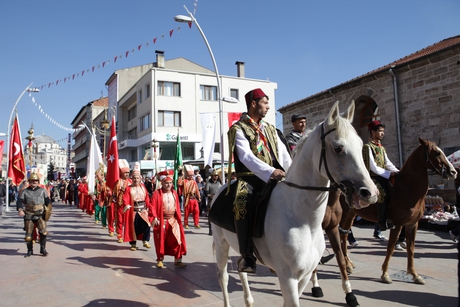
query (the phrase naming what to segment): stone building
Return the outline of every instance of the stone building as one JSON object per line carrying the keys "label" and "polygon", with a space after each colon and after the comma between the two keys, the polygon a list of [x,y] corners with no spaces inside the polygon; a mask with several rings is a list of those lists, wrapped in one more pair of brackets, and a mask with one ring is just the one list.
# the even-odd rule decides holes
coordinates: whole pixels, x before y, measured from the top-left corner
{"label": "stone building", "polygon": [[[356,103],[356,107],[353,125],[365,143],[369,137],[367,126],[370,121],[378,119],[386,125],[384,143],[390,160],[399,168],[419,144],[418,137],[436,142],[447,155],[460,148],[460,35],[443,40],[384,66],[328,89],[282,107],[278,110],[283,116],[283,128],[286,135],[293,128],[290,119],[292,114],[301,113],[307,116],[307,127],[312,128],[324,120],[334,103],[340,101],[340,109],[344,110],[353,99]],[[434,185],[441,180],[439,176],[430,176],[430,184]],[[450,180],[448,186],[453,188],[453,184]]]}

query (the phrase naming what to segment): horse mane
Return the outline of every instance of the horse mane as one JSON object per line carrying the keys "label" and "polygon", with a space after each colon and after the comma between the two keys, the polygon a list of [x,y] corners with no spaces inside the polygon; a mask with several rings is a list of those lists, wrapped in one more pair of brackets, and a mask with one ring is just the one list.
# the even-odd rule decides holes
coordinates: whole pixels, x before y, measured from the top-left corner
{"label": "horse mane", "polygon": [[400,169],[400,173],[403,172],[410,167],[411,163],[415,162],[415,158],[413,157],[421,158],[419,157],[425,158],[422,153],[424,152],[420,153],[425,147],[431,150],[436,150],[438,147],[435,142],[427,140],[425,140],[426,144],[419,144],[412,152],[401,167]]}

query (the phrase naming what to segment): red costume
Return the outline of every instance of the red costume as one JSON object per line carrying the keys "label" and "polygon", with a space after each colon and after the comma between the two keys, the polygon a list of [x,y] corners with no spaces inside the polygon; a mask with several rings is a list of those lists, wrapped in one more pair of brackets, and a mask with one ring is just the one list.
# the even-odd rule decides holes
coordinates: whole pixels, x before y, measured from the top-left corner
{"label": "red costume", "polygon": [[123,234],[123,230],[124,218],[123,211],[124,207],[123,202],[123,196],[127,189],[133,182],[129,179],[124,180],[120,178],[116,183],[114,188],[113,195],[113,200],[112,204],[114,207],[115,222],[116,226],[117,238],[122,241]]}
{"label": "red costume", "polygon": [[134,242],[137,240],[149,241],[149,238],[147,238],[140,233],[135,231],[138,229],[136,223],[142,221],[148,224],[149,230],[153,219],[153,209],[151,205],[148,193],[146,189],[143,185],[136,186],[130,185],[123,195],[123,201],[125,213],[124,219],[125,221],[124,225],[123,240],[125,242]]}
{"label": "red costume", "polygon": [[185,179],[183,183],[184,208],[185,213],[184,220],[184,224],[187,229],[188,227],[188,218],[191,212],[192,213],[195,227],[200,229],[199,222],[199,215],[200,211],[199,209],[200,195],[198,187],[194,179],[190,180]]}
{"label": "red costume", "polygon": [[86,205],[85,203],[86,199],[86,195],[88,194],[88,185],[87,185],[85,177],[83,180],[83,182],[79,184],[78,189],[79,204],[79,208],[83,211],[87,210],[86,209]]}
{"label": "red costume", "polygon": [[170,192],[166,192],[162,189],[158,189],[153,192],[152,197],[153,214],[156,222],[153,229],[154,233],[154,240],[157,257],[157,261],[159,262],[163,261],[165,255],[175,256],[175,263],[181,263],[181,259],[183,255],[186,255],[186,244],[184,230],[181,221],[181,213],[178,194],[175,190],[171,189]]}

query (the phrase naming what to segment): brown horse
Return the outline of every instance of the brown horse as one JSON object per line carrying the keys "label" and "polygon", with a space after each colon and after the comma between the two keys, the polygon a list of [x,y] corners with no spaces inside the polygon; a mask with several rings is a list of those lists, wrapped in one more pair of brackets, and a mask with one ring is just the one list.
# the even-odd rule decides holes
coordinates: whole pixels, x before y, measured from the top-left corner
{"label": "brown horse", "polygon": [[[415,149],[401,169],[399,173],[395,177],[394,190],[388,208],[388,213],[396,228],[390,231],[390,236],[388,241],[386,257],[382,266],[382,272],[381,281],[384,283],[393,283],[388,273],[389,262],[395,249],[395,245],[402,227],[405,227],[407,250],[407,273],[413,275],[413,281],[418,284],[425,284],[425,281],[416,273],[414,265],[414,253],[416,232],[418,228],[418,223],[422,216],[425,210],[425,197],[428,191],[428,170],[434,171],[445,179],[455,179],[457,175],[456,170],[448,160],[442,150],[433,142],[424,140],[419,138],[420,145]],[[340,224],[343,229],[350,229],[355,216],[358,215],[369,221],[377,222],[377,206],[372,205],[358,210],[350,208],[345,202],[341,200],[341,206],[343,210],[342,218]],[[351,272],[353,268],[353,264],[347,255],[347,238],[348,234],[342,234],[342,250],[344,257],[347,262],[347,270]]]}
{"label": "brown horse", "polygon": [[[339,192],[330,192],[326,209],[325,215],[323,219],[322,226],[328,237],[331,246],[335,254],[340,271],[342,282],[342,287],[346,295],[345,299],[348,305],[352,307],[360,306],[352,290],[348,275],[348,270],[347,266],[348,264],[346,254],[343,252],[341,242],[341,234],[338,227],[340,222],[341,222],[343,210],[340,203],[339,198],[343,199],[345,206],[348,206],[343,195],[341,197]],[[312,293],[313,297],[322,297],[323,293],[321,288],[318,283],[317,274],[317,270],[315,270],[311,280],[313,284]]]}

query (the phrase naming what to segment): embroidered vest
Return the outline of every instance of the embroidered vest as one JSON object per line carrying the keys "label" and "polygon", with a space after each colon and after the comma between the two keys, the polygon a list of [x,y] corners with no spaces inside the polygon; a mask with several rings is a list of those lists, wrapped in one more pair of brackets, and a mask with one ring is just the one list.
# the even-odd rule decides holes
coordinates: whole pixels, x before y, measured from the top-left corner
{"label": "embroidered vest", "polygon": [[372,143],[373,142],[369,142],[363,146],[363,156],[366,168],[370,171],[370,175],[373,176],[377,176],[376,174],[371,171],[370,170],[369,153],[369,149],[370,147],[375,162],[377,166],[386,169],[385,160],[385,154],[386,152],[384,147],[382,146],[378,146]]}
{"label": "embroidered vest", "polygon": [[[237,173],[247,172],[249,171],[240,160],[238,156],[234,154],[236,143],[236,134],[237,130],[241,130],[249,143],[250,148],[252,152],[257,158],[271,166],[279,168],[278,149],[277,134],[276,129],[274,126],[267,123],[264,129],[264,134],[267,140],[271,153],[264,146],[261,153],[259,155],[257,148],[258,136],[246,121],[240,120],[231,127],[228,133],[230,155],[229,160],[230,162],[234,158],[235,169]],[[232,172],[229,169],[229,174]]]}

